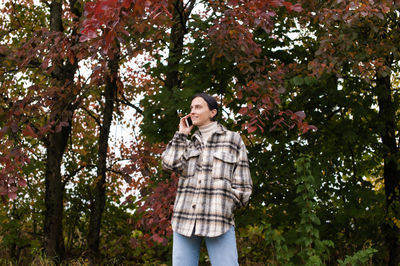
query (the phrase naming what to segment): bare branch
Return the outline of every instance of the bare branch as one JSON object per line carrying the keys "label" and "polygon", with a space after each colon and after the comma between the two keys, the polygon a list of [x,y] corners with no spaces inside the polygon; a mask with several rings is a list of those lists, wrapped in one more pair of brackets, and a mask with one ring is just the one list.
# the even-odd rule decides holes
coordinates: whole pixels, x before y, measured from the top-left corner
{"label": "bare branch", "polygon": [[121,94],[122,100],[118,99],[118,102],[122,103],[128,106],[133,108],[139,113],[143,115],[143,110],[142,110],[137,106],[133,104],[128,100],[126,98],[123,94]]}
{"label": "bare branch", "polygon": [[101,122],[98,117],[97,117],[92,113],[94,112],[92,112],[83,106],[80,107],[89,115],[89,116],[93,118],[98,125],[101,126]]}
{"label": "bare branch", "polygon": [[187,2],[185,6],[185,20],[187,21],[196,3],[196,0],[191,0]]}
{"label": "bare branch", "polygon": [[82,165],[69,174],[68,175],[64,175],[63,179],[64,179],[63,184],[64,188],[66,184],[75,176],[76,176],[76,174],[86,168],[95,168],[96,166],[97,165],[93,165],[89,164],[90,165]]}

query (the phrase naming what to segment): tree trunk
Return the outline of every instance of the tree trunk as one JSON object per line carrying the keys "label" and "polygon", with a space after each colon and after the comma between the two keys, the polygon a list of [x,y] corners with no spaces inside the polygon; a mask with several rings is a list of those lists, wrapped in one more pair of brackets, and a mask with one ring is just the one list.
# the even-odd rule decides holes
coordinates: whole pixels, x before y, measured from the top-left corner
{"label": "tree trunk", "polygon": [[173,3],[173,8],[172,12],[173,16],[173,25],[171,29],[170,39],[169,44],[169,53],[167,61],[168,65],[165,84],[166,88],[171,92],[172,92],[174,88],[179,88],[181,84],[181,80],[179,76],[179,70],[178,70],[181,58],[182,58],[184,37],[187,31],[186,26],[187,20],[193,8],[196,1],[192,0],[187,3],[188,7],[185,9],[184,5],[182,0],[175,0]]}
{"label": "tree trunk", "polygon": [[106,78],[105,95],[105,104],[102,115],[102,124],[100,127],[100,134],[98,142],[97,180],[94,192],[94,198],[91,204],[91,212],[88,236],[87,240],[88,242],[88,255],[91,265],[98,265],[101,261],[101,254],[99,250],[100,236],[101,221],[106,201],[105,193],[106,191],[106,178],[108,141],[114,108],[114,104],[117,92],[117,87],[119,63],[119,56],[116,52],[114,59],[110,60],[108,65],[110,70],[110,75]]}
{"label": "tree trunk", "polygon": [[[171,32],[169,40],[169,51],[167,61],[167,69],[165,75],[165,88],[168,93],[170,101],[176,103],[182,100],[176,98],[176,91],[181,87],[182,79],[180,75],[179,68],[183,53],[184,43],[184,37],[187,31],[186,26],[187,20],[192,10],[196,0],[192,0],[188,2],[189,7],[185,8],[183,4],[183,0],[174,0],[172,4],[172,8],[171,12],[173,16],[172,20],[173,24],[171,28]],[[179,123],[179,118],[177,110],[170,109],[163,113],[165,121],[169,121],[169,123],[175,124]],[[168,135],[173,132],[168,133],[163,135]]]}
{"label": "tree trunk", "polygon": [[170,40],[169,54],[167,59],[168,65],[166,76],[166,80],[165,85],[168,89],[168,90],[172,91],[174,87],[179,87],[180,83],[179,70],[178,72],[179,63],[182,57],[183,49],[183,43],[184,37],[186,30],[186,24],[183,7],[183,0],[175,0],[173,4],[174,5],[173,12],[173,25],[171,29]]}
{"label": "tree trunk", "polygon": [[44,226],[45,242],[45,253],[50,258],[56,258],[61,261],[64,257],[64,249],[63,228],[62,224],[63,216],[63,200],[64,188],[61,176],[61,165],[62,159],[71,129],[70,125],[62,128],[61,132],[57,133],[53,133],[49,135],[46,149],[47,153],[45,186],[46,184],[45,203],[46,210],[45,213],[45,222]]}
{"label": "tree trunk", "polygon": [[[50,108],[50,115],[49,122],[54,123],[52,126],[52,132],[48,134],[45,140],[46,151],[45,192],[44,242],[44,250],[47,257],[59,261],[64,258],[65,251],[63,235],[63,208],[64,186],[61,173],[62,158],[66,148],[71,131],[71,126],[72,118],[75,108],[73,103],[77,95],[73,93],[73,86],[72,82],[77,68],[77,60],[75,57],[74,64],[68,61],[63,63],[64,59],[54,60],[55,67],[52,76],[54,81],[54,85],[61,89],[54,96],[54,103]],[[51,1],[50,8],[50,30],[55,33],[63,33],[62,16],[62,1]],[[57,128],[60,122],[66,122],[69,124]]]}
{"label": "tree trunk", "polygon": [[[76,106],[72,104],[76,95],[70,92],[72,84],[68,84],[68,80],[72,80],[74,74],[76,70],[77,64],[72,65],[68,64],[62,68],[57,68],[57,72],[64,77],[57,83],[66,85],[64,86],[58,85],[65,91],[58,91],[59,95],[54,98],[54,103],[51,107],[49,123],[54,123],[52,127],[52,132],[47,135],[45,142],[46,149],[45,196],[45,213],[44,224],[45,252],[48,257],[57,260],[63,260],[65,251],[63,233],[63,213],[64,183],[62,179],[61,170],[63,155],[67,146],[72,126],[72,118]],[[60,122],[67,122],[67,125],[59,126]]]}
{"label": "tree trunk", "polygon": [[400,265],[400,229],[392,223],[392,218],[400,218],[400,169],[399,171],[400,166],[396,158],[399,158],[399,148],[396,142],[396,107],[393,99],[390,76],[385,77],[378,77],[377,81],[377,85],[379,112],[380,120],[382,124],[380,134],[383,145],[384,153],[384,178],[386,202],[387,219],[388,223],[386,226],[386,239],[389,250],[389,260],[388,265],[395,266]]}

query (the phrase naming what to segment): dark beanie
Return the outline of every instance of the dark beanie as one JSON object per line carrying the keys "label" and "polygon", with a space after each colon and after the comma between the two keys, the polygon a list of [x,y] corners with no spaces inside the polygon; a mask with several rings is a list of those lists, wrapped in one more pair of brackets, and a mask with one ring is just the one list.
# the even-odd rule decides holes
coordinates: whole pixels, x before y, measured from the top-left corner
{"label": "dark beanie", "polygon": [[192,98],[192,100],[197,97],[200,97],[204,99],[208,106],[210,110],[212,110],[216,109],[217,111],[216,115],[214,116],[212,120],[215,120],[218,114],[218,104],[214,97],[213,97],[206,93],[196,93]]}

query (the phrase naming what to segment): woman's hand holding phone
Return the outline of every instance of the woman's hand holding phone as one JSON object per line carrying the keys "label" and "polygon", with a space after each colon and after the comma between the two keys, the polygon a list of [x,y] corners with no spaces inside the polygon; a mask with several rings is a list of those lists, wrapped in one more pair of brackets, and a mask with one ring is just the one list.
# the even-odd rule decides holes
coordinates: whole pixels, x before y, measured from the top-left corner
{"label": "woman's hand holding phone", "polygon": [[179,133],[183,133],[188,135],[191,131],[193,128],[193,124],[192,126],[190,115],[186,115],[186,116],[180,119],[179,129]]}

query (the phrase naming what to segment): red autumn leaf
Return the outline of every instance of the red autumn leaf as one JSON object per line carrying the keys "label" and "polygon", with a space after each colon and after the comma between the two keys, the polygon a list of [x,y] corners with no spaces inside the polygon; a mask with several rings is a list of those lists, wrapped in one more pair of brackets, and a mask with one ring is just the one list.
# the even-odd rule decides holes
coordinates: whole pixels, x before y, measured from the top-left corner
{"label": "red autumn leaf", "polygon": [[6,195],[7,195],[8,190],[7,187],[6,188],[3,184],[1,187],[0,185],[0,195],[3,195],[1,196]]}
{"label": "red autumn leaf", "polygon": [[300,121],[304,119],[306,116],[306,114],[302,111],[298,111],[294,113],[298,118]]}
{"label": "red autumn leaf", "polygon": [[164,238],[160,237],[158,234],[154,234],[151,238],[153,238],[151,239],[157,243],[162,244],[164,242]]}
{"label": "red autumn leaf", "polygon": [[271,1],[270,2],[271,6],[275,7],[279,7],[283,6],[282,0],[273,0]]}
{"label": "red autumn leaf", "polygon": [[299,3],[296,4],[292,6],[292,10],[296,12],[301,12],[303,9]]}
{"label": "red autumn leaf", "polygon": [[263,95],[261,99],[262,103],[266,104],[270,104],[271,102],[270,97],[267,95]]}
{"label": "red autumn leaf", "polygon": [[68,54],[68,58],[71,64],[74,64],[75,60],[75,58],[73,52],[69,51]]}
{"label": "red autumn leaf", "polygon": [[22,132],[23,135],[26,136],[30,137],[37,138],[38,136],[34,131],[30,125],[28,124]]}
{"label": "red autumn leaf", "polygon": [[250,122],[249,124],[248,122],[248,126],[251,126],[256,124],[257,123],[257,119],[255,119],[256,117],[254,113],[252,117],[253,118]]}
{"label": "red autumn leaf", "polygon": [[256,131],[257,129],[257,127],[255,126],[252,126],[248,127],[247,131],[248,129],[248,133],[252,133]]}
{"label": "red autumn leaf", "polygon": [[318,130],[317,127],[313,126],[314,125],[303,124],[302,128],[302,132],[303,134],[308,132],[310,130]]}
{"label": "red autumn leaf", "polygon": [[25,179],[21,178],[19,178],[18,181],[18,185],[21,187],[26,187],[27,185],[27,183]]}
{"label": "red autumn leaf", "polygon": [[17,197],[17,193],[15,192],[8,192],[8,194],[7,194],[10,199],[15,200]]}
{"label": "red autumn leaf", "polygon": [[88,27],[88,28],[83,29],[81,33],[80,42],[84,42],[90,39],[96,38],[97,36],[97,34],[95,30]]}
{"label": "red autumn leaf", "polygon": [[246,107],[242,107],[239,111],[239,114],[244,115],[248,113],[248,109]]}
{"label": "red autumn leaf", "polygon": [[318,130],[318,128],[316,126],[312,125],[308,125],[308,129],[311,130]]}

